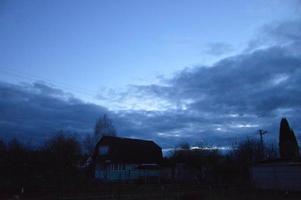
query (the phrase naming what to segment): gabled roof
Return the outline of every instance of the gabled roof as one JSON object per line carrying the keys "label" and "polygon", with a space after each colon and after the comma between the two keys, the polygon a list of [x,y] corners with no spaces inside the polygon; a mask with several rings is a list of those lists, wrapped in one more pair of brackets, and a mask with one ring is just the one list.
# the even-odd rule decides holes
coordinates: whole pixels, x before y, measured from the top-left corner
{"label": "gabled roof", "polygon": [[[101,161],[110,160],[111,162],[132,163],[159,163],[162,158],[162,152],[161,148],[157,144],[152,141],[136,139],[126,138],[107,136],[103,136],[97,144],[94,153],[94,157],[96,161]],[[105,155],[99,155],[99,146],[109,146],[108,153]]]}

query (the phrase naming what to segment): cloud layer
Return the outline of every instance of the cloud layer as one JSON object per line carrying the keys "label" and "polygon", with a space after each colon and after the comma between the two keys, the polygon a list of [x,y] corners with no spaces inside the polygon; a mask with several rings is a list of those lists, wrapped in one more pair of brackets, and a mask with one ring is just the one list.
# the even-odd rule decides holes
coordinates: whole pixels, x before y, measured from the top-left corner
{"label": "cloud layer", "polygon": [[269,139],[277,142],[279,121],[283,117],[287,117],[300,138],[301,128],[299,124],[301,119],[299,115],[301,108],[301,65],[300,46],[301,24],[299,20],[290,22],[277,23],[263,27],[262,38],[269,38],[269,41],[260,39],[255,46],[238,55],[224,59],[211,66],[199,66],[178,72],[173,78],[165,81],[163,85],[157,84],[132,87],[124,98],[133,97],[140,98],[141,102],[148,98],[161,99],[163,103],[161,107],[167,106],[160,112],[155,109],[149,117],[133,117],[135,122],[139,121],[143,124],[150,124],[147,130],[152,128],[159,138],[181,138],[182,140],[215,142],[220,144],[224,144],[237,138],[256,137],[256,131],[261,128],[267,129],[270,133]]}
{"label": "cloud layer", "polygon": [[65,130],[71,132],[83,133],[84,132],[91,132],[91,131],[98,116],[108,111],[105,108],[91,104],[87,104],[58,89],[53,88],[41,83],[14,85],[1,82],[0,85],[0,111],[1,109],[0,122],[1,126],[0,135],[8,138],[17,137],[35,143],[46,137],[48,137],[60,130]]}
{"label": "cloud layer", "polygon": [[[260,38],[251,41],[248,48],[238,55],[221,60],[211,66],[199,66],[182,70],[169,79],[165,79],[162,84],[142,85],[132,85],[127,91],[120,93],[113,91],[109,99],[112,103],[117,102],[126,105],[123,109],[110,111],[106,108],[93,104],[85,103],[69,94],[41,83],[14,85],[0,82],[0,128],[0,135],[7,137],[19,137],[37,139],[48,136],[61,129],[72,131],[82,134],[91,133],[97,118],[104,113],[108,113],[113,120],[118,131],[121,136],[153,139],[158,142],[164,147],[171,147],[180,142],[187,141],[193,143],[205,142],[214,145],[230,145],[237,140],[248,137],[256,137],[256,130],[263,128],[271,133],[265,137],[270,140],[276,141],[278,134],[278,128],[281,117],[287,117],[298,136],[300,143],[301,129],[300,123],[301,101],[301,50],[301,25],[300,20],[278,23],[264,27]],[[99,94],[103,99],[105,94]]]}

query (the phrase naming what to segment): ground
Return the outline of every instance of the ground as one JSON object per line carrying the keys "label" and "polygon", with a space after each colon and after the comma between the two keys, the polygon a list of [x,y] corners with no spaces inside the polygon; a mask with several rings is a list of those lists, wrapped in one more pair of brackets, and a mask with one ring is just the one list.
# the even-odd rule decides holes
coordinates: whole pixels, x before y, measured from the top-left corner
{"label": "ground", "polygon": [[[192,200],[196,199],[205,200],[254,200],[267,200],[271,199],[276,200],[283,200],[285,199],[290,200],[301,199],[301,193],[273,191],[261,191],[243,186],[220,186],[210,187],[206,185],[180,184],[162,184],[150,185],[128,184],[108,184],[104,185],[100,185],[89,191],[81,192],[68,192],[53,194],[41,194],[37,195],[33,194],[29,195],[24,194],[24,196],[18,199],[31,200],[50,200],[54,199],[69,200],[106,200],[104,199],[113,200],[150,200],[154,199],[159,200]],[[17,197],[10,196],[4,199],[17,199]]]}

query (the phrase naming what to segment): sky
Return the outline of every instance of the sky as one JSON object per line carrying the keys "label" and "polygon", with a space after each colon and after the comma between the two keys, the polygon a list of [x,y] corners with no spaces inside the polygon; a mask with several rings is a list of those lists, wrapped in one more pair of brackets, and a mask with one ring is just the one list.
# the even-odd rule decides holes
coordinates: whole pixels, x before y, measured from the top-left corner
{"label": "sky", "polygon": [[203,143],[219,146],[228,146],[246,137],[257,138],[256,131],[260,129],[268,130],[267,140],[277,143],[279,123],[282,117],[287,117],[300,141],[301,129],[299,113],[301,109],[301,67],[300,47],[301,33],[301,2],[297,0],[255,0],[249,1],[237,0],[223,1],[213,0],[193,1],[168,0],[160,1],[133,0],[71,1],[46,0],[42,1],[0,0],[0,113],[0,136],[6,138],[18,137],[31,142],[39,141],[52,136],[57,131],[62,129],[77,134],[81,137],[92,133],[96,119],[105,113],[112,119],[120,136],[154,140],[164,147],[172,147],[180,142]]}

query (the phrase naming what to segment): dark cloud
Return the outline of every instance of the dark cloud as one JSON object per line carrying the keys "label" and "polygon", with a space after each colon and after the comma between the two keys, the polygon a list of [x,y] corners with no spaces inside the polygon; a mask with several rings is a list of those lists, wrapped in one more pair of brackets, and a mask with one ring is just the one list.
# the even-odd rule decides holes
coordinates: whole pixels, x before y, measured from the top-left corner
{"label": "dark cloud", "polygon": [[[135,94],[129,94],[141,97],[157,97],[174,105],[172,109],[162,112],[153,112],[153,116],[147,117],[132,117],[136,123],[140,122],[151,127],[143,127],[147,130],[152,130],[152,133],[157,133],[157,137],[166,138],[185,138],[191,141],[202,140],[213,141],[220,144],[239,138],[255,135],[256,131],[260,128],[268,129],[271,133],[269,137],[276,142],[280,118],[286,116],[290,120],[293,127],[297,130],[301,129],[300,123],[301,97],[301,57],[298,48],[301,32],[299,21],[271,25],[264,33],[274,38],[274,44],[232,57],[224,59],[211,66],[203,66],[186,69],[178,73],[163,86],[157,85],[136,86]],[[289,42],[283,43],[284,39]],[[300,136],[300,132],[296,131]]]}
{"label": "dark cloud", "polygon": [[[63,130],[67,133],[81,137],[93,133],[94,126],[97,119],[105,113],[112,119],[120,136],[141,138],[148,139],[152,139],[164,145],[164,138],[160,139],[157,135],[158,130],[163,131],[169,131],[176,128],[172,125],[173,118],[168,117],[166,113],[161,113],[124,111],[117,113],[112,112],[105,108],[94,104],[86,103],[61,90],[52,87],[41,82],[30,84],[25,83],[17,85],[0,82],[0,137],[10,139],[15,137],[21,140],[32,144],[36,144],[51,136],[55,135],[58,131]],[[166,139],[165,146],[170,144],[170,140]]]}
{"label": "dark cloud", "polygon": [[108,111],[105,108],[91,104],[85,103],[58,89],[53,88],[44,84],[40,83],[16,85],[4,83],[0,83],[0,112],[1,136],[9,138],[16,137],[27,140],[40,140],[51,135],[57,131],[63,129],[70,132],[83,133],[91,132],[95,122],[98,116]]}

